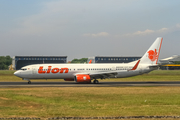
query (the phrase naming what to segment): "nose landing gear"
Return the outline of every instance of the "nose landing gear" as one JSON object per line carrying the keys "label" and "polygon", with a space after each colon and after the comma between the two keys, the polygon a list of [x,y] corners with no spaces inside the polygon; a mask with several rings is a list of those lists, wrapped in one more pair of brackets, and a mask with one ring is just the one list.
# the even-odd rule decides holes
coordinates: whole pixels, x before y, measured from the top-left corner
{"label": "nose landing gear", "polygon": [[27,80],[28,82],[28,84],[32,84],[31,83],[30,79],[24,78],[23,79],[23,80]]}

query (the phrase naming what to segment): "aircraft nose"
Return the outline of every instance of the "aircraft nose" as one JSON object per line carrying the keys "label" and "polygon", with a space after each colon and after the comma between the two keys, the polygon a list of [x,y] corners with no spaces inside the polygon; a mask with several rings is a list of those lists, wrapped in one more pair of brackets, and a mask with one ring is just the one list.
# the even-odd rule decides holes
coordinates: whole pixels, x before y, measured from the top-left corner
{"label": "aircraft nose", "polygon": [[21,73],[20,71],[16,71],[15,73],[14,71],[14,75],[20,77]]}

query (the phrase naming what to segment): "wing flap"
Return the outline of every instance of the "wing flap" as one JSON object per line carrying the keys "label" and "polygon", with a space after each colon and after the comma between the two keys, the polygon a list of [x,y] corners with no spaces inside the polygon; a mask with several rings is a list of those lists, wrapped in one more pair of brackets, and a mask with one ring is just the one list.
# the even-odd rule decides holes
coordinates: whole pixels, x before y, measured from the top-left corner
{"label": "wing flap", "polygon": [[101,79],[112,77],[114,77],[119,73],[115,72],[100,72],[98,73],[94,73],[88,74],[94,79],[102,78]]}
{"label": "wing flap", "polygon": [[97,73],[76,73],[79,74],[85,74],[89,75],[92,79],[103,79],[111,77],[114,77],[119,73],[115,72],[99,72]]}

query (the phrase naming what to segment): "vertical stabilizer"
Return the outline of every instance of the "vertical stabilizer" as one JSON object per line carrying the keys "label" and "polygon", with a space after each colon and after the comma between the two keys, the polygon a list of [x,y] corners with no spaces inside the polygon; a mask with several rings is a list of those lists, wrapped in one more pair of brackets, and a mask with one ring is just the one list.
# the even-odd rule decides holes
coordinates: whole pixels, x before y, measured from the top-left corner
{"label": "vertical stabilizer", "polygon": [[163,39],[162,37],[158,37],[155,41],[147,51],[141,59],[140,64],[147,64],[156,65],[157,64],[160,52],[161,46]]}

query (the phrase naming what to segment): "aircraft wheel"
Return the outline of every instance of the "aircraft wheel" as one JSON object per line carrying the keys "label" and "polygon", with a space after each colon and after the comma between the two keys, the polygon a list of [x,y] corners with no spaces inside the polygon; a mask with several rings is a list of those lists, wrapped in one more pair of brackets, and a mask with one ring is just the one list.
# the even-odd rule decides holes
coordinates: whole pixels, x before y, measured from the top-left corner
{"label": "aircraft wheel", "polygon": [[94,79],[93,83],[95,84],[96,79],[95,81]]}
{"label": "aircraft wheel", "polygon": [[31,81],[28,81],[28,84],[31,84]]}
{"label": "aircraft wheel", "polygon": [[93,82],[94,84],[98,84],[100,82],[98,80],[94,80]]}

